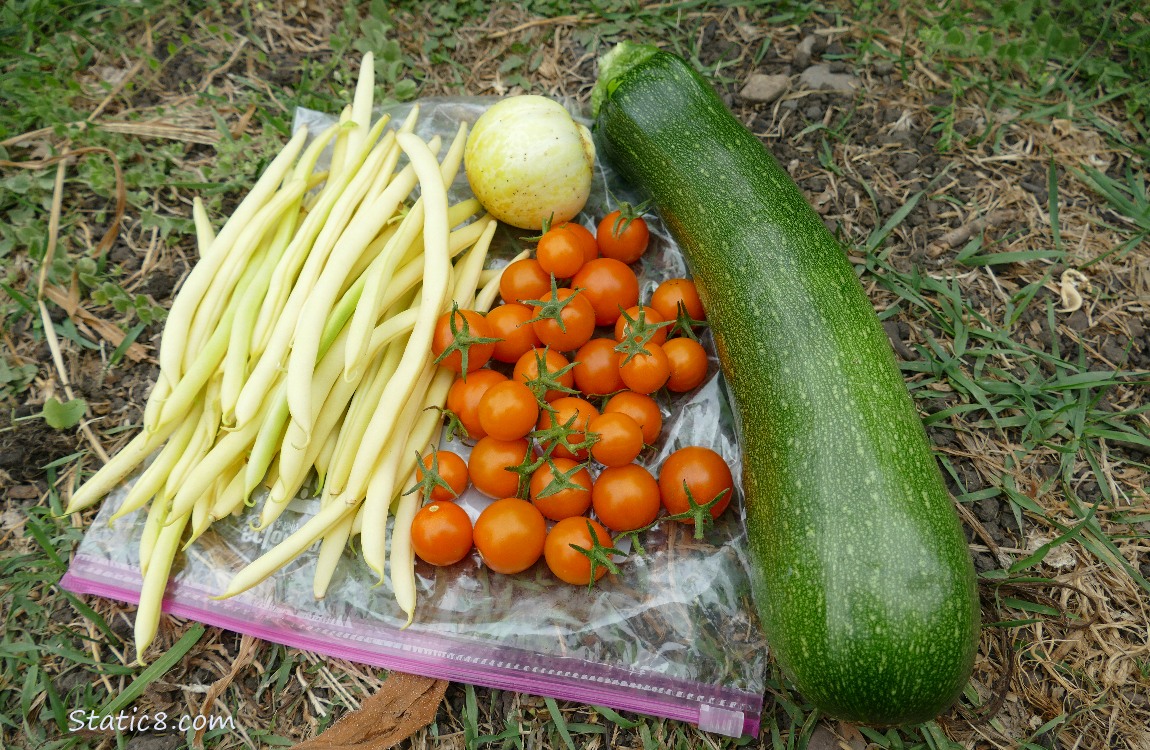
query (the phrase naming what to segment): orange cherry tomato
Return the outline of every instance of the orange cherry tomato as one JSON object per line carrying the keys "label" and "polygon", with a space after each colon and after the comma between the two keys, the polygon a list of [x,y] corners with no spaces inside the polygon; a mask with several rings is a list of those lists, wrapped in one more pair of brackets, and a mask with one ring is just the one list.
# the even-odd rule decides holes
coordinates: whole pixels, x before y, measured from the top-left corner
{"label": "orange cherry tomato", "polygon": [[598,225],[596,239],[601,256],[615,259],[628,264],[633,263],[639,259],[647,249],[649,242],[649,229],[645,220],[640,215],[629,219],[622,217],[620,211],[616,210],[606,215]]}
{"label": "orange cherry tomato", "polygon": [[536,299],[550,291],[550,276],[534,258],[526,258],[510,263],[504,270],[500,279],[500,293],[504,303],[521,302],[525,300]]}
{"label": "orange cherry tomato", "polygon": [[[465,335],[474,338],[493,338],[491,329],[482,315],[472,310],[461,309],[453,313],[444,313],[437,321],[432,343],[432,351],[437,359],[454,341],[459,340]],[[467,354],[467,373],[472,372],[481,368],[489,361],[494,351],[494,342],[466,345],[463,351],[456,350],[451,352],[437,363],[457,373],[463,373],[463,352]],[[456,332],[451,332],[453,318]]]}
{"label": "orange cherry tomato", "polygon": [[529,502],[513,497],[509,497],[495,501],[480,513],[474,527],[474,542],[485,564],[496,572],[507,574],[518,573],[532,566],[543,554],[546,536],[546,522],[539,510]]}
{"label": "orange cherry tomato", "polygon": [[572,222],[566,222],[547,230],[539,240],[536,250],[536,257],[543,270],[559,279],[571,278],[583,265],[590,252],[588,245],[596,247],[595,238],[586,228]]}
{"label": "orange cherry tomato", "polygon": [[[591,506],[592,478],[586,467],[572,460],[563,458],[554,458],[551,462],[543,465],[532,474],[529,489],[531,501],[547,519],[557,520],[586,513]],[[579,486],[559,489],[560,484],[556,482],[557,472],[567,476],[567,481]]]}
{"label": "orange cherry tomato", "polygon": [[[570,430],[566,442],[573,445],[581,443],[585,440],[585,432],[590,421],[600,414],[598,410],[589,402],[582,398],[567,396],[551,402],[551,409],[542,411],[537,424],[539,430],[548,429],[556,425],[566,425],[571,421]],[[557,442],[552,453],[553,456],[572,459],[585,460],[588,455],[588,448],[583,448],[572,451],[562,442]],[[551,444],[547,443],[543,446],[547,448]]]}
{"label": "orange cherry tomato", "polygon": [[426,562],[436,566],[452,565],[460,561],[470,553],[473,545],[473,528],[469,516],[460,506],[450,502],[434,502],[421,508],[413,518],[411,529],[411,543],[416,555]]}
{"label": "orange cherry tomato", "polygon": [[[663,503],[670,514],[678,514],[689,510],[687,490],[689,490],[696,503],[702,505],[712,500],[722,492],[726,495],[710,509],[711,515],[716,518],[729,506],[734,486],[732,474],[726,461],[715,451],[705,447],[689,446],[673,452],[660,467],[659,486]],[[688,520],[683,522],[693,525],[693,521]]]}
{"label": "orange cherry tomato", "polygon": [[663,346],[670,368],[670,374],[667,383],[668,389],[673,392],[687,392],[697,387],[706,379],[708,364],[706,352],[699,343],[689,338],[679,337],[667,341]]}
{"label": "orange cherry tomato", "polygon": [[[562,386],[566,388],[574,388],[574,376],[572,371],[568,370],[561,375],[554,375],[567,367],[571,363],[561,353],[548,349],[537,348],[524,354],[515,364],[512,379],[519,382],[524,382],[528,384],[540,376],[540,366]],[[555,388],[549,388],[544,395],[544,399],[549,402],[564,396],[564,392]]]}
{"label": "orange cherry tomato", "polygon": [[[534,332],[541,343],[557,351],[574,351],[590,340],[595,330],[595,312],[587,298],[577,290],[563,288],[555,291],[555,296],[559,301],[567,300],[559,313],[559,320],[550,317],[539,319],[544,309],[536,304],[531,312],[535,321],[531,324]],[[551,300],[550,292],[540,300]]]}
{"label": "orange cherry tomato", "polygon": [[497,383],[506,381],[507,377],[494,370],[482,369],[469,374],[466,380],[457,378],[450,387],[447,400],[447,408],[457,416],[472,439],[480,439],[487,435],[478,419],[479,402],[488,388]]}
{"label": "orange cherry tomato", "polygon": [[706,320],[705,312],[695,284],[692,280],[684,278],[675,278],[667,280],[660,284],[652,295],[650,304],[663,316],[664,320],[677,320],[679,313],[679,303],[683,304],[688,314],[695,320]]}
{"label": "orange cherry tomato", "polygon": [[637,464],[628,464],[623,466],[609,467],[601,472],[593,487],[592,502],[596,516],[606,527],[619,532],[630,531],[650,524],[657,517],[660,507],[660,489],[658,483],[645,468]]}
{"label": "orange cherry tomato", "polygon": [[661,431],[663,417],[657,402],[649,396],[631,391],[623,391],[610,398],[604,407],[603,413],[621,412],[628,415],[638,423],[643,433],[643,440],[645,444],[652,445],[656,442]]}
{"label": "orange cherry tomato", "polygon": [[446,502],[456,500],[467,488],[469,481],[467,465],[464,459],[456,453],[441,450],[424,456],[421,463],[417,467],[417,475],[421,481],[424,477],[425,471],[434,468],[440,477],[448,484],[449,488],[437,485],[432,490],[430,500],[436,502]]}
{"label": "orange cherry tomato", "polygon": [[472,482],[478,490],[491,497],[509,497],[517,495],[520,475],[511,469],[522,464],[531,447],[526,439],[504,441],[488,436],[478,441],[472,450],[468,463],[468,467]]}
{"label": "orange cherry tomato", "polygon": [[572,287],[582,289],[595,311],[597,325],[614,325],[620,315],[620,311],[638,304],[639,290],[637,276],[626,264],[611,258],[599,258],[585,264],[572,279]]}
{"label": "orange cherry tomato", "polygon": [[577,224],[570,225],[578,228],[575,233],[581,235],[581,241],[584,251],[584,264],[600,257],[598,245],[594,234],[581,225]]}
{"label": "orange cherry tomato", "polygon": [[[621,314],[615,324],[614,338],[618,342],[622,342],[626,337],[630,329],[638,326],[640,310],[641,308],[643,313],[643,322],[647,325],[662,323],[666,320],[657,310],[648,306],[634,306],[624,311],[626,315]],[[649,342],[662,345],[667,339],[669,326],[660,326],[655,331]],[[628,316],[636,322],[634,326],[627,321]]]}
{"label": "orange cherry tomato", "polygon": [[573,369],[575,386],[586,395],[608,395],[624,388],[619,370],[620,354],[615,351],[615,341],[611,339],[601,338],[589,341],[581,347],[575,355],[575,365]]}
{"label": "orange cherry tomato", "polygon": [[[596,541],[606,548],[613,544],[610,534],[601,524],[582,516],[576,516],[559,521],[549,532],[545,541],[544,556],[547,565],[554,575],[564,582],[574,585],[588,585],[591,580],[591,563],[588,557],[571,546],[573,545],[589,550],[593,547],[592,529]],[[598,565],[595,572],[595,580],[601,579],[607,572],[606,566]]]}
{"label": "orange cherry tomato", "polygon": [[644,445],[643,432],[638,423],[629,415],[619,412],[606,412],[589,421],[587,432],[597,434],[597,440],[590,449],[591,457],[606,466],[619,466],[628,464],[635,460],[642,451]]}
{"label": "orange cherry tomato", "polygon": [[637,392],[649,394],[655,392],[667,382],[670,374],[670,364],[666,354],[661,346],[653,343],[646,343],[643,348],[649,353],[636,353],[628,362],[624,355],[620,368],[621,377],[625,385],[630,389]]}
{"label": "orange cherry tomato", "polygon": [[492,336],[501,339],[494,346],[492,358],[499,362],[514,363],[524,354],[540,344],[532,324],[528,322],[532,317],[532,312],[529,306],[519,303],[508,303],[492,309],[486,317]]}
{"label": "orange cherry tomato", "polygon": [[483,430],[491,437],[506,441],[524,438],[534,428],[539,415],[539,405],[534,395],[526,385],[517,381],[505,381],[494,385],[485,392],[479,402],[478,417]]}

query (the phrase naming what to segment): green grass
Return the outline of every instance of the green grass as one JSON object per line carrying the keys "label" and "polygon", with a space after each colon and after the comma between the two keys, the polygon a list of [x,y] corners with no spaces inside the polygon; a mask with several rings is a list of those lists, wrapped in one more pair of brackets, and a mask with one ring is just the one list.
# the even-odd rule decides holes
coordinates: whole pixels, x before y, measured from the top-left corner
{"label": "green grass", "polygon": [[[1117,103],[1143,142],[1150,99],[1148,34],[1133,2],[1062,3],[1045,12],[1037,3],[973,2],[911,8],[918,21],[907,33],[926,51],[925,61],[953,84],[954,97],[933,110],[942,153],[983,142],[995,148],[1005,129],[989,117],[986,130],[965,137],[953,130],[959,106],[975,102],[987,112],[1011,108],[1017,121],[1065,117],[1100,132],[1128,156],[1128,169],[1110,175],[1072,164],[1060,181],[1051,164],[1048,247],[1005,253],[979,234],[954,258],[959,270],[1028,268],[1027,283],[990,309],[974,304],[964,284],[894,263],[892,238],[930,193],[914,193],[856,242],[860,273],[894,301],[883,316],[909,321],[924,336],[903,368],[931,429],[977,431],[1011,447],[1006,472],[988,486],[968,491],[947,453],[938,454],[967,504],[992,497],[1005,501],[1018,524],[1047,523],[1055,539],[984,578],[987,587],[1004,581],[1043,580],[1040,563],[1061,545],[1074,544],[1150,593],[1150,583],[1120,555],[1119,545],[1145,536],[1146,513],[1124,506],[1107,481],[1103,444],[1149,447],[1144,405],[1118,410],[1106,406],[1106,393],[1149,384],[1146,373],[1099,371],[1083,347],[1034,347],[1024,332],[1031,319],[1054,331],[1061,319],[1044,287],[1071,246],[1059,216],[1059,196],[1076,180],[1120,217],[1113,225],[1124,242],[1085,265],[1121,261],[1143,251],[1150,234],[1150,211],[1142,164],[1147,148],[1099,117],[1098,107]],[[70,3],[16,0],[0,10],[0,141],[44,126],[78,146],[102,146],[116,153],[124,172],[129,215],[143,237],[155,230],[165,250],[191,252],[190,221],[178,207],[200,194],[214,217],[221,217],[264,165],[251,154],[270,153],[288,131],[295,105],[330,111],[350,86],[348,59],[373,48],[382,93],[401,100],[423,95],[431,85],[464,94],[473,70],[461,56],[458,30],[484,21],[489,5],[478,0],[376,2],[335,12],[330,55],[281,60],[262,40],[254,6],[204,2],[182,5],[161,0]],[[82,530],[59,518],[58,479],[74,455],[43,471],[49,490],[44,504],[31,503],[22,529],[1,554],[0,731],[38,748],[83,745],[66,734],[68,710],[126,707],[186,664],[213,632],[186,624],[150,668],[123,662],[124,631],[105,603],[80,600],[56,586]],[[704,736],[688,725],[554,700],[526,703],[507,716],[500,691],[463,686],[459,713],[441,713],[429,736],[461,733],[467,748],[576,748],[622,736],[632,747],[672,748],[753,746],[753,742]],[[244,37],[253,51],[257,76],[240,66],[231,72],[231,91],[216,83],[194,98],[195,106],[215,109],[220,142],[210,149],[116,133],[83,124],[109,84],[81,85],[95,64],[123,64],[112,49],[146,65],[120,99],[161,88],[164,75],[184,55],[221,62],[219,47]],[[54,170],[0,170],[0,330],[25,344],[21,355],[0,354],[0,394],[7,411],[31,397],[36,375],[46,376],[52,365],[24,358],[44,339],[35,305],[35,270],[43,263]],[[98,240],[115,204],[115,179],[110,160],[95,154],[69,167],[59,253],[49,261],[49,282],[67,287],[75,277],[83,305],[135,336],[154,329],[164,307],[126,288],[130,273],[107,256],[87,256],[83,226]],[[687,0],[641,12],[632,0],[527,0],[518,7],[538,16],[574,15],[589,21],[564,30],[573,43],[596,54],[624,36],[660,40],[704,69],[718,84],[733,86],[771,45],[766,37],[749,44],[742,64],[718,58],[699,44],[706,2]],[[881,20],[885,4],[861,2],[851,9],[804,3],[774,4],[749,11],[759,26],[783,28],[823,12],[844,22],[862,18],[864,34],[848,43],[848,57],[886,56],[908,72],[915,61],[864,31]],[[822,719],[777,673],[769,676],[763,741],[775,748],[803,748]],[[265,644],[254,686],[254,698],[264,706],[302,684],[319,684],[318,668],[296,650]],[[498,68],[504,84],[541,94],[538,72],[553,29],[545,26],[527,41],[509,37]],[[884,748],[949,748],[955,745],[935,723],[901,730],[862,730],[867,741]],[[1003,595],[1001,621],[1016,632],[1055,616],[1046,602]],[[1036,491],[1018,486],[1012,471],[1042,450],[1056,454],[1057,470]],[[851,136],[853,110],[829,127],[811,126],[825,145],[811,157],[835,172],[832,146]],[[289,746],[291,726],[270,721],[246,728],[253,741]],[[1052,717],[1020,742],[1035,746],[1094,706]],[[255,133],[231,137],[234,116],[219,112],[258,105]],[[78,351],[98,348],[64,317],[55,332]],[[168,25],[150,55],[141,43],[144,19]],[[306,698],[298,692],[275,707],[281,717],[299,713]],[[0,147],[0,160],[33,158],[23,147]],[[1046,503],[1062,497],[1072,518],[1055,517]],[[259,75],[282,72],[287,83],[264,86]],[[219,699],[236,707],[246,694],[232,688]],[[1085,477],[1099,488],[1092,499],[1079,492]],[[129,366],[113,355],[110,366],[126,374]],[[111,696],[98,680],[103,676],[118,688]],[[83,678],[64,690],[69,675]]]}

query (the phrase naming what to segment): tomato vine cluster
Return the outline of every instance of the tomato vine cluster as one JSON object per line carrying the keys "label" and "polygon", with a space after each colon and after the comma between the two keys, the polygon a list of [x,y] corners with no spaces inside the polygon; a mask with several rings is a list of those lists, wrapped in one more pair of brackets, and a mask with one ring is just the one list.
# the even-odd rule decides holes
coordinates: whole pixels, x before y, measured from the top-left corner
{"label": "tomato vine cluster", "polygon": [[[666,458],[657,477],[635,460],[661,433],[663,417],[657,398],[663,392],[689,392],[707,379],[708,359],[694,332],[706,319],[694,282],[681,278],[662,282],[645,304],[640,304],[638,279],[630,265],[641,258],[649,243],[649,230],[639,211],[627,205],[603,218],[594,234],[576,222],[543,228],[534,257],[514,261],[504,270],[499,287],[503,303],[485,315],[457,308],[439,319],[432,347],[439,364],[461,374],[447,395],[448,438],[461,429],[474,444],[468,460],[444,450],[423,457],[417,487],[427,502],[412,521],[412,542],[418,556],[432,565],[453,565],[477,548],[485,564],[496,572],[512,574],[526,570],[543,557],[551,571],[564,582],[589,586],[615,567],[616,543],[627,535],[640,552],[639,534],[663,519],[693,524],[699,538],[729,504],[734,482],[725,460],[710,448],[689,445]],[[453,502],[470,484],[494,500],[472,524],[467,513]]]}

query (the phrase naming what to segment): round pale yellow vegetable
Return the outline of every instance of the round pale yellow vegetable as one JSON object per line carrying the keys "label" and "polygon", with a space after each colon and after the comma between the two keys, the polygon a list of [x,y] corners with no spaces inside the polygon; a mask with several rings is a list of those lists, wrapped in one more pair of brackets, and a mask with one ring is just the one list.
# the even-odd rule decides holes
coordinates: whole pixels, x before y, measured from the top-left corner
{"label": "round pale yellow vegetable", "polygon": [[491,215],[516,227],[537,230],[549,216],[555,224],[574,218],[586,203],[590,192],[595,152],[589,130],[575,121],[561,104],[541,96],[523,95],[508,98],[494,105],[477,120],[467,141],[465,155],[466,174],[475,196]]}

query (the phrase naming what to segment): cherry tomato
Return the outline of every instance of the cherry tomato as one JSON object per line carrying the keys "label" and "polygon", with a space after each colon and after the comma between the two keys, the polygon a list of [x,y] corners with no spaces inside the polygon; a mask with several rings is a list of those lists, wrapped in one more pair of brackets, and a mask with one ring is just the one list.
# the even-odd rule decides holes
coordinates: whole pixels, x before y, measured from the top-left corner
{"label": "cherry tomato", "polygon": [[[686,486],[697,504],[702,505],[712,500],[722,492],[726,492],[723,498],[710,509],[711,515],[717,518],[729,505],[734,488],[733,478],[727,462],[715,451],[705,447],[689,446],[673,452],[664,462],[660,469],[659,484],[663,504],[671,515],[681,513],[689,509]],[[693,521],[684,521],[693,525]]]}
{"label": "cherry tomato", "polygon": [[[618,342],[622,342],[630,329],[638,327],[640,308],[643,313],[643,322],[647,325],[652,325],[664,322],[665,318],[653,308],[648,306],[634,306],[625,310],[626,315],[621,314],[615,324],[614,338]],[[662,326],[657,328],[649,342],[662,345],[667,339],[669,326]],[[628,316],[635,321],[634,325],[627,321]]]}
{"label": "cherry tomato", "polygon": [[588,423],[587,431],[599,437],[590,449],[591,457],[606,466],[619,466],[631,463],[642,451],[644,444],[643,433],[638,423],[629,415],[619,412],[607,412],[596,417]]}
{"label": "cherry tomato", "polygon": [[[552,409],[541,412],[537,426],[539,430],[548,429],[557,425],[566,425],[573,419],[566,442],[573,445],[581,443],[585,440],[585,432],[590,421],[600,414],[598,410],[589,402],[581,398],[567,396],[551,402]],[[551,455],[559,457],[585,460],[588,455],[588,448],[583,448],[572,451],[562,442],[557,442]],[[550,445],[546,442],[545,448]]]}
{"label": "cherry tomato", "polygon": [[572,278],[582,267],[589,252],[588,245],[595,246],[595,237],[585,228],[570,221],[549,229],[539,240],[536,250],[536,257],[543,270],[559,279]]}
{"label": "cherry tomato", "polygon": [[623,466],[609,467],[601,472],[593,487],[592,500],[595,514],[604,525],[615,531],[622,532],[637,529],[650,524],[657,517],[660,507],[660,489],[658,483],[645,468],[637,464],[628,464]]}
{"label": "cherry tomato", "polygon": [[526,258],[511,263],[504,270],[500,279],[500,294],[505,303],[519,302],[530,299],[537,299],[549,292],[550,288],[550,276],[534,258]]}
{"label": "cherry tomato", "polygon": [[[586,513],[591,505],[592,478],[587,468],[572,460],[563,458],[554,458],[550,464],[546,463],[532,474],[529,489],[529,494],[532,502],[547,519],[557,520]],[[577,484],[578,488],[551,489],[548,495],[548,489],[556,479],[557,472],[567,476],[567,481]]]}
{"label": "cherry tomato", "polygon": [[561,226],[569,232],[584,251],[584,264],[599,257],[599,251],[595,235],[589,230],[581,224],[574,222],[567,222]]}
{"label": "cherry tomato", "polygon": [[495,501],[480,513],[474,527],[474,542],[486,565],[496,572],[507,574],[518,573],[532,566],[542,555],[546,537],[546,522],[538,509],[528,502],[513,496]]}
{"label": "cherry tomato", "polygon": [[524,354],[540,344],[532,324],[528,322],[532,317],[531,307],[518,303],[508,303],[492,309],[486,317],[492,336],[501,339],[494,346],[492,358],[500,362],[513,363]]}
{"label": "cherry tomato", "polygon": [[436,502],[444,502],[453,501],[466,490],[469,480],[467,465],[464,459],[457,454],[449,451],[438,451],[424,456],[421,464],[417,468],[417,475],[421,481],[424,477],[425,470],[435,467],[439,476],[449,485],[450,489],[437,485],[432,490],[430,500]]}
{"label": "cherry tomato", "polygon": [[654,444],[660,434],[663,421],[662,413],[656,401],[649,396],[631,391],[623,391],[610,398],[604,407],[603,413],[610,413],[617,412],[626,414],[636,421],[642,430],[644,443],[650,445]]}
{"label": "cherry tomato", "polygon": [[473,448],[469,458],[468,467],[472,482],[477,489],[491,497],[509,497],[517,494],[520,475],[511,469],[520,465],[530,449],[528,441],[524,439],[504,441],[488,436],[478,441]]}
{"label": "cherry tomato", "polygon": [[[454,341],[462,341],[464,336],[475,339],[482,338],[493,338],[491,330],[485,318],[473,310],[458,310],[453,313],[445,313],[437,320],[432,343],[433,354],[438,358]],[[467,356],[467,373],[472,372],[481,368],[489,361],[494,351],[494,342],[469,344],[463,343]],[[440,365],[458,373],[463,372],[463,351],[453,350],[445,357],[438,361]],[[456,332],[452,333],[452,315]]]}
{"label": "cherry tomato", "polygon": [[479,421],[478,414],[479,403],[486,390],[496,383],[507,381],[507,377],[494,370],[482,369],[469,374],[466,380],[460,378],[455,380],[449,389],[446,407],[457,416],[472,439],[482,439],[486,434]]}
{"label": "cherry tomato", "polygon": [[469,516],[460,506],[450,502],[434,502],[421,508],[413,518],[411,529],[411,542],[416,555],[430,564],[438,566],[452,565],[460,561],[469,554],[473,545],[473,528]]}
{"label": "cherry tomato", "polygon": [[624,386],[619,372],[620,354],[615,351],[615,340],[601,338],[591,340],[578,350],[575,356],[576,365],[573,369],[575,386],[586,395],[606,395],[621,390]]}
{"label": "cherry tomato", "polygon": [[505,441],[523,438],[534,428],[539,415],[539,405],[533,393],[525,384],[515,381],[505,381],[494,385],[485,392],[479,402],[478,417],[481,425],[488,436]]}
{"label": "cherry tomato", "polygon": [[621,377],[625,385],[630,389],[637,392],[649,394],[655,392],[667,382],[670,374],[670,364],[666,354],[661,346],[653,343],[646,343],[643,348],[649,353],[637,353],[627,361],[625,355],[621,361],[620,370]]}
{"label": "cherry tomato", "polygon": [[670,375],[666,385],[671,392],[687,392],[699,386],[706,378],[708,364],[706,352],[698,342],[688,338],[682,337],[669,340],[662,346],[670,367]]}
{"label": "cherry tomato", "polygon": [[[559,521],[549,532],[545,541],[544,552],[545,561],[552,573],[561,580],[572,585],[588,585],[591,580],[591,565],[588,557],[571,546],[575,545],[584,549],[591,550],[594,544],[592,533],[601,546],[608,547],[613,544],[610,534],[601,524],[582,516],[576,516]],[[606,566],[598,565],[595,572],[595,580],[601,579],[607,572]]]}
{"label": "cherry tomato", "polygon": [[640,216],[629,219],[622,216],[620,211],[616,210],[606,215],[599,223],[596,236],[597,245],[602,256],[615,259],[628,264],[633,263],[639,259],[646,250],[649,242],[649,229],[644,219]]}
{"label": "cherry tomato", "polygon": [[611,258],[599,258],[585,264],[572,279],[572,287],[582,289],[595,311],[597,325],[613,325],[619,317],[621,309],[627,309],[638,304],[639,290],[637,276],[626,264]]}
{"label": "cherry tomato", "polygon": [[[561,353],[548,349],[537,348],[523,355],[515,364],[512,379],[530,385],[530,381],[539,377],[541,361],[545,372],[551,375],[562,387],[573,388],[574,384],[574,375],[569,369],[560,376],[554,375],[567,367],[571,363]],[[555,388],[549,388],[544,395],[544,399],[549,402],[564,396],[564,392]]]}
{"label": "cherry tomato", "polygon": [[684,306],[687,312],[694,320],[705,320],[705,313],[695,284],[692,280],[683,278],[676,278],[667,280],[660,284],[651,297],[650,304],[663,316],[664,320],[677,320],[679,313],[678,308],[680,301]]}
{"label": "cherry tomato", "polygon": [[600,254],[595,235],[581,225],[575,224],[570,225],[579,229],[574,231],[582,236],[581,241],[584,251],[584,264],[600,257]]}
{"label": "cherry tomato", "polygon": [[[560,301],[566,301],[559,313],[559,320],[549,317],[539,318],[544,311],[543,307],[537,305],[532,308],[532,317],[537,319],[531,324],[534,332],[541,343],[557,351],[574,351],[591,339],[595,329],[595,312],[587,298],[580,291],[563,288],[555,291],[555,297]],[[542,300],[546,301],[551,299],[550,291]]]}

